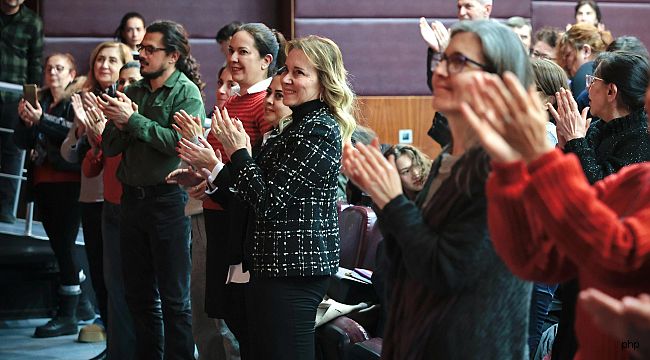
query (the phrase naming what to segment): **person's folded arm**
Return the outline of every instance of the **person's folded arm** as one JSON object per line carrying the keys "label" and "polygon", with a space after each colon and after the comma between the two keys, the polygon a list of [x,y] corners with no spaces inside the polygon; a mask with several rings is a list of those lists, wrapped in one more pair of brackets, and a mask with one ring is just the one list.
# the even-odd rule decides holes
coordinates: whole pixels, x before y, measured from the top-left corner
{"label": "person's folded arm", "polygon": [[535,162],[530,164],[531,184],[524,194],[525,201],[530,203],[543,227],[561,252],[565,254],[584,270],[605,268],[617,272],[627,272],[636,271],[650,262],[650,189],[647,185],[650,181],[650,169],[646,166],[634,166],[626,168],[598,183],[593,187],[589,185],[575,156],[569,155],[552,162]]}

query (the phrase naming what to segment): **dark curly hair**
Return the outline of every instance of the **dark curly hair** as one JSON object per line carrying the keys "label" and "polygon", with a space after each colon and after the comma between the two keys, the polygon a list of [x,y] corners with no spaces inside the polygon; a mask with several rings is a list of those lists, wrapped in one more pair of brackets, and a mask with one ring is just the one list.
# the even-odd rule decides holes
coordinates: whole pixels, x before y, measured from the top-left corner
{"label": "dark curly hair", "polygon": [[190,53],[189,37],[187,32],[181,24],[167,20],[161,20],[153,23],[147,27],[147,33],[155,32],[163,34],[163,43],[167,54],[174,52],[179,52],[179,59],[176,64],[176,68],[187,76],[200,89],[202,94],[206,84],[202,81],[199,69],[199,65],[195,59]]}

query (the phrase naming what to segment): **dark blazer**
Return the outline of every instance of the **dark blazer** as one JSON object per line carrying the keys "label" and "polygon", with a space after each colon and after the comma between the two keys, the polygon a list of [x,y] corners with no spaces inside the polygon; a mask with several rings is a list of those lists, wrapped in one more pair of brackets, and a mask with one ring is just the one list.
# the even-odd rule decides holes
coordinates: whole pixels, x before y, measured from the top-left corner
{"label": "dark blazer", "polygon": [[340,171],[342,148],[340,129],[333,115],[323,102],[314,100],[293,108],[293,122],[270,143],[264,146],[255,161],[244,148],[232,154],[230,168],[238,196],[252,205],[256,216],[255,227],[249,251],[251,262],[251,276],[263,277],[332,275],[338,270],[339,258],[339,233],[336,203],[337,197],[337,178]]}

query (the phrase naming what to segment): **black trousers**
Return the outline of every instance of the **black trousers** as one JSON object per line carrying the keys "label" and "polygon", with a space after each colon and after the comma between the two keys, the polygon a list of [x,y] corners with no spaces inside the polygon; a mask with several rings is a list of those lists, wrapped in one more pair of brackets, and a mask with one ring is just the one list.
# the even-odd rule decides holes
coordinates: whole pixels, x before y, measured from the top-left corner
{"label": "black trousers", "polygon": [[79,265],[76,261],[73,253],[80,222],[80,207],[78,202],[80,187],[80,182],[61,182],[59,183],[40,183],[35,186],[34,191],[36,208],[41,218],[44,229],[49,238],[49,242],[57,260],[59,268],[61,285],[79,285]]}
{"label": "black trousers", "polygon": [[249,350],[250,346],[246,305],[246,290],[248,284],[225,283],[230,263],[230,236],[246,236],[242,233],[231,234],[232,227],[230,221],[236,221],[236,219],[231,219],[228,211],[204,209],[207,242],[206,257],[206,276],[205,309],[209,316],[223,319],[239,343],[241,360],[246,360],[250,358]]}
{"label": "black trousers", "polygon": [[107,292],[104,278],[103,263],[103,246],[102,223],[102,216],[103,202],[96,202],[92,203],[81,203],[81,219],[85,245],[85,249],[89,265],[90,275],[101,317],[106,326],[108,321],[107,304]]}
{"label": "black trousers", "polygon": [[326,293],[330,280],[329,276],[315,276],[311,277],[251,278],[246,294],[249,324],[248,328],[250,337],[256,343],[250,347],[253,359],[315,360],[315,320],[317,308]]}
{"label": "black trousers", "polygon": [[[190,219],[184,215],[184,208],[187,201],[187,194],[176,185],[161,184],[153,186],[139,187],[123,186],[123,194],[121,199],[120,230],[120,243],[126,300],[133,319],[137,342],[136,359],[193,359],[194,345],[192,334],[190,299],[190,277],[191,269],[190,246]],[[162,307],[162,315],[158,307],[158,293]]]}

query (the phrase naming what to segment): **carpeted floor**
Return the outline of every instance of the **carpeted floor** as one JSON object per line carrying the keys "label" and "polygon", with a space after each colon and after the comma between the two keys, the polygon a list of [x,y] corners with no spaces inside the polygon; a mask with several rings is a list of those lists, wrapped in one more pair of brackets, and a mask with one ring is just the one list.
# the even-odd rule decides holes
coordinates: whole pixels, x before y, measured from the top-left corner
{"label": "carpeted floor", "polygon": [[105,347],[105,342],[95,343],[81,343],[77,342],[77,335],[73,335],[42,339],[32,337],[35,327],[46,323],[48,319],[31,319],[25,320],[0,321],[0,359],[6,360],[87,360],[99,354]]}

